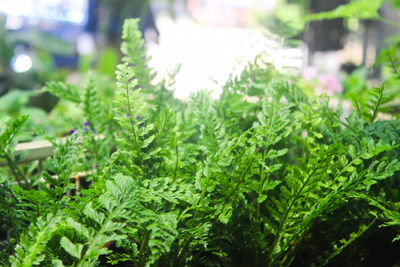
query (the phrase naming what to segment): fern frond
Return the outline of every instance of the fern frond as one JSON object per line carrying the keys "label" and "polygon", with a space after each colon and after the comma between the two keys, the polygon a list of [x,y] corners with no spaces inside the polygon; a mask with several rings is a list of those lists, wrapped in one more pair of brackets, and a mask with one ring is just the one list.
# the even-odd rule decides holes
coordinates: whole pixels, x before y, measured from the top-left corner
{"label": "fern frond", "polygon": [[[204,156],[205,155],[210,155],[216,152],[218,148],[223,141],[227,139],[225,126],[222,124],[218,118],[217,112],[213,105],[213,101],[211,99],[210,92],[202,91],[194,93],[191,97],[191,100],[186,114],[185,115],[188,121],[188,126],[194,129],[198,129],[199,130],[193,133],[193,140],[192,141],[196,140],[197,146],[200,150],[205,152]],[[191,125],[189,124],[194,123]]]}
{"label": "fern frond", "polygon": [[71,101],[75,103],[80,103],[81,101],[81,97],[79,93],[79,88],[73,85],[59,81],[58,82],[54,81],[50,82],[47,82],[45,86],[42,89],[43,92],[49,92],[54,95],[62,99]]}
{"label": "fern frond", "polygon": [[142,35],[139,29],[139,19],[126,19],[123,25],[122,36],[121,52],[123,53],[122,61],[128,64],[132,70],[135,76],[138,81],[138,86],[141,88],[148,88],[152,79],[151,75],[151,71],[148,66],[149,59],[146,54],[146,50],[144,46],[144,40],[142,39]]}
{"label": "fern frond", "polygon": [[58,229],[58,225],[61,219],[59,215],[50,214],[45,218],[39,218],[36,223],[32,223],[29,228],[27,232],[21,235],[19,243],[15,246],[15,255],[10,256],[10,262],[13,267],[30,267],[33,265],[38,265],[45,260],[45,254],[43,254],[44,249],[45,251],[46,244],[51,238],[54,232]]}
{"label": "fern frond", "polygon": [[[25,115],[20,118],[10,121],[6,124],[6,128],[2,132],[0,136],[0,160],[4,157],[10,169],[16,180],[21,187],[25,187],[29,185],[28,181],[24,174],[19,167],[16,162],[10,151],[6,150],[12,141],[16,136],[21,129],[29,117]],[[24,184],[21,183],[22,179],[24,182]]]}
{"label": "fern frond", "polygon": [[15,137],[27,120],[28,116],[25,115],[21,117],[22,118],[12,120],[12,121],[7,123],[5,128],[3,131],[3,128],[0,137],[0,155],[1,157],[3,153],[6,153],[6,149],[7,147]]}
{"label": "fern frond", "polygon": [[102,105],[101,101],[95,86],[96,86],[95,82],[93,78],[94,77],[90,77],[84,89],[84,94],[82,104],[83,102],[83,109],[84,115],[87,119],[88,125],[89,125],[91,129],[95,128],[99,129],[99,123],[103,121],[104,121],[104,119],[102,115],[103,114]]}
{"label": "fern frond", "polygon": [[113,252],[106,247],[110,243],[125,238],[123,232],[126,226],[126,220],[131,217],[131,213],[127,208],[130,201],[127,197],[133,189],[134,184],[133,179],[120,175],[116,175],[112,181],[108,180],[106,184],[107,191],[97,200],[100,207],[94,207],[94,202],[90,202],[84,207],[83,214],[94,223],[94,227],[89,227],[72,218],[67,219],[68,225],[74,229],[78,233],[87,240],[85,244],[78,243],[74,243],[66,239],[61,239],[61,245],[67,253],[79,260],[76,266],[90,266],[94,264],[98,261],[99,256],[108,254]]}
{"label": "fern frond", "polygon": [[367,225],[361,225],[358,230],[358,231],[351,233],[348,239],[341,239],[339,242],[340,246],[337,244],[334,245],[334,249],[329,255],[325,257],[324,261],[320,264],[323,266],[327,265],[329,261],[330,261],[335,257],[341,253],[344,249],[350,245],[362,235],[370,228],[373,226],[377,218],[373,218],[372,222]]}
{"label": "fern frond", "polygon": [[388,102],[388,100],[384,95],[384,85],[381,86],[377,88],[374,88],[374,90],[369,92],[370,96],[369,103],[367,103],[367,107],[369,108],[371,113],[370,116],[370,123],[374,121],[377,117],[381,109],[382,105]]}

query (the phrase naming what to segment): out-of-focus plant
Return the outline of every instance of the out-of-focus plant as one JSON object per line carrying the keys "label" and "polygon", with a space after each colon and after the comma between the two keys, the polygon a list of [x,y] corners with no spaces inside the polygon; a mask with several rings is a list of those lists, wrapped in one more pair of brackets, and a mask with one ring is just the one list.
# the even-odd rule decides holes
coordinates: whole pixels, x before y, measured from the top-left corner
{"label": "out-of-focus plant", "polygon": [[[384,22],[391,23],[380,17],[378,11],[385,0],[360,0],[358,1],[352,1],[348,4],[342,5],[331,11],[308,15],[303,18],[307,22],[315,20],[325,20],[341,18],[382,20]],[[400,78],[400,65],[398,55],[398,51],[400,51],[400,44],[398,36],[392,36],[386,47],[380,51],[380,55],[377,56],[375,66],[382,64],[383,68],[384,90],[387,97],[386,102],[389,102],[400,95],[398,91],[398,82]],[[369,90],[366,81],[367,75],[366,70],[359,69],[344,77],[344,85],[345,89],[344,93],[344,97],[350,99],[356,107],[360,107],[359,103],[368,101],[369,95],[375,90]],[[398,109],[399,104],[396,102],[392,103],[386,103],[387,105],[386,111],[395,114],[399,112]],[[394,7],[399,1],[391,1]]]}
{"label": "out-of-focus plant", "polygon": [[371,19],[375,19],[379,18],[378,10],[382,4],[386,0],[356,0],[346,4],[340,6],[333,10],[325,12],[321,12],[316,14],[311,14],[304,17],[305,21],[317,20],[330,19],[342,18]]}
{"label": "out-of-focus plant", "polygon": [[343,87],[341,83],[340,79],[338,75],[322,73],[318,73],[318,70],[314,67],[310,66],[303,69],[302,75],[302,79],[296,81],[299,87],[301,87],[304,92],[309,95],[318,96],[324,94],[330,96],[337,96],[343,93]]}
{"label": "out-of-focus plant", "polygon": [[[260,57],[248,64],[238,76],[232,75],[225,85],[220,99],[212,99],[207,91],[196,92],[186,104],[174,99],[165,81],[155,85],[142,82],[151,80],[151,69],[137,71],[136,59],[144,61],[137,20],[127,20],[123,29],[123,63],[117,66],[115,81],[116,92],[110,109],[100,96],[95,75],[88,79],[83,88],[62,82],[48,82],[44,89],[74,104],[81,110],[81,121],[71,126],[70,134],[62,142],[54,140],[54,157],[47,159],[36,173],[25,172],[12,153],[13,141],[27,118],[11,120],[0,131],[0,162],[7,162],[6,167],[0,169],[0,206],[1,218],[9,237],[1,246],[0,263],[6,266],[86,266],[127,263],[140,266],[289,266],[298,263],[309,266],[326,264],[331,261],[341,265],[346,261],[340,257],[356,244],[351,260],[352,265],[363,264],[365,247],[357,242],[381,224],[397,225],[397,211],[393,206],[380,203],[400,201],[398,189],[400,168],[398,148],[400,144],[399,120],[379,120],[377,115],[383,110],[387,95],[381,86],[344,119],[340,108],[331,110],[329,97],[308,97],[295,84],[291,84]],[[87,173],[88,184],[78,189],[72,178],[78,171]],[[146,99],[147,94],[153,94],[153,99]]]}
{"label": "out-of-focus plant", "polygon": [[[50,79],[55,80],[65,79],[66,75],[68,71],[61,69],[56,70],[52,57],[52,53],[67,55],[72,55],[71,46],[60,40],[47,34],[36,31],[27,32],[6,32],[3,20],[0,35],[0,117],[5,117],[16,118],[24,114],[30,114],[29,122],[25,125],[28,129],[20,140],[29,140],[35,137],[35,128],[38,127],[52,132],[56,129],[48,120],[46,113],[51,110],[57,101],[55,97],[47,94],[41,95],[37,94],[37,90],[43,86],[44,82]],[[12,67],[13,61],[16,56],[15,51],[22,44],[27,47],[25,52],[32,65],[30,69],[24,72],[17,73]]]}

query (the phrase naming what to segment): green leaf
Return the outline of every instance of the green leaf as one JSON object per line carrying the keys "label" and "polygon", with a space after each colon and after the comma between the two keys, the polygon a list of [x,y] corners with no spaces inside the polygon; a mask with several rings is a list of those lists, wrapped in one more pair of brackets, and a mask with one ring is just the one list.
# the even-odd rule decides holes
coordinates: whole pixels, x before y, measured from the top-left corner
{"label": "green leaf", "polygon": [[1,133],[0,138],[0,155],[2,154],[8,145],[13,139],[21,129],[24,124],[27,120],[28,116],[25,115],[21,117],[22,118],[12,120],[11,123],[9,121],[4,131]]}
{"label": "green leaf", "polygon": [[268,195],[266,194],[261,194],[263,195],[259,195],[258,199],[257,197],[257,202],[260,203],[261,203],[266,200]]}
{"label": "green leaf", "polygon": [[58,81],[59,82],[53,81],[49,82],[47,82],[45,86],[42,89],[42,91],[46,91],[62,99],[71,101],[76,103],[80,103],[81,102],[81,98],[79,92],[79,88],[73,85]]}
{"label": "green leaf", "polygon": [[379,18],[378,11],[384,0],[357,0],[345,5],[342,5],[331,11],[324,12],[313,14],[308,15],[303,18],[305,21],[322,20],[327,20],[341,18],[346,18],[369,19],[375,19]]}
{"label": "green leaf", "polygon": [[228,223],[230,218],[231,218],[233,209],[231,205],[230,204],[226,204],[228,205],[225,205],[222,211],[219,215],[218,218],[222,223],[226,224]]}
{"label": "green leaf", "polygon": [[143,143],[142,148],[146,148],[147,147],[154,141],[155,137],[155,135],[151,135],[149,138],[145,139]]}
{"label": "green leaf", "polygon": [[60,244],[67,253],[76,258],[79,259],[81,258],[81,254],[83,249],[83,244],[75,244],[70,241],[67,237],[63,236],[60,241]]}
{"label": "green leaf", "polygon": [[73,219],[69,217],[66,220],[68,226],[72,227],[72,228],[80,234],[82,234],[84,237],[89,238],[89,231],[87,227],[77,222]]}
{"label": "green leaf", "polygon": [[263,192],[269,191],[274,189],[274,188],[280,184],[281,184],[281,181],[277,180],[273,181],[271,181],[267,183],[264,183],[263,186]]}
{"label": "green leaf", "polygon": [[267,158],[272,159],[280,157],[288,153],[288,149],[286,148],[284,149],[279,150],[271,149],[269,150],[266,156]]}
{"label": "green leaf", "polygon": [[52,266],[55,267],[63,267],[65,266],[62,261],[58,259],[54,259],[52,262]]}
{"label": "green leaf", "polygon": [[84,209],[84,214],[86,215],[93,220],[99,224],[102,225],[105,219],[105,218],[104,214],[96,211],[92,208],[92,203],[87,204]]}

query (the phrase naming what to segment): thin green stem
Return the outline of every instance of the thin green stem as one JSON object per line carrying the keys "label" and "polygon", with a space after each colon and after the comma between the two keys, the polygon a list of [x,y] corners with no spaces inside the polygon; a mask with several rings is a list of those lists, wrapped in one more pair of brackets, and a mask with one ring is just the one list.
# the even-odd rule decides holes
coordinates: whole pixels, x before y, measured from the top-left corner
{"label": "thin green stem", "polygon": [[374,109],[372,116],[370,120],[370,124],[371,123],[376,119],[378,111],[382,101],[383,96],[383,92],[384,88],[382,88],[384,87],[380,88],[379,93],[379,97],[378,101],[375,106]]}
{"label": "thin green stem", "polygon": [[271,257],[275,251],[277,246],[281,239],[282,238],[281,233],[284,229],[286,224],[286,221],[294,204],[297,200],[311,178],[315,173],[318,169],[320,165],[332,156],[334,154],[328,154],[325,158],[318,163],[307,176],[299,190],[297,191],[295,195],[291,200],[284,213],[284,215],[280,223],[274,239],[271,251],[269,256],[271,261]]}
{"label": "thin green stem", "polygon": [[191,210],[195,208],[192,206],[191,206],[187,208],[178,216],[177,221],[177,226],[181,220],[186,213]]}
{"label": "thin green stem", "polygon": [[173,181],[174,183],[176,180],[177,171],[179,163],[179,154],[178,145],[176,144],[175,148],[176,156],[176,160],[174,172]]}
{"label": "thin green stem", "polygon": [[388,57],[390,61],[394,71],[395,71],[396,75],[400,78],[400,73],[398,69],[397,68],[397,67],[392,58],[389,54]]}
{"label": "thin green stem", "polygon": [[13,173],[18,184],[22,187],[25,187],[20,183],[20,179],[24,180],[26,186],[27,185],[29,184],[27,179],[23,174],[14,161],[3,148],[3,153],[8,163],[12,173]]}
{"label": "thin green stem", "polygon": [[[262,190],[264,182],[264,168],[261,163],[260,166],[260,181],[258,189],[258,196],[260,197],[261,193],[262,195]],[[256,215],[258,219],[260,216],[260,204],[257,198],[256,201]],[[262,161],[264,164],[265,159],[266,151],[265,149],[262,155]]]}
{"label": "thin green stem", "polygon": [[81,256],[81,260],[77,266],[82,267],[86,266],[87,262],[85,262],[89,259],[89,255],[93,252],[91,251],[95,249],[100,249],[100,247],[96,248],[95,245],[99,245],[98,238],[99,240],[106,231],[104,230],[106,230],[104,226],[108,225],[109,221],[112,221],[117,213],[122,209],[118,207],[112,211],[111,212],[104,222],[100,225],[101,228],[96,233],[90,241],[89,239],[89,245],[84,255]]}
{"label": "thin green stem", "polygon": [[10,193],[11,197],[18,203],[20,203],[19,199],[15,196],[14,192],[7,186],[5,186],[6,190]]}
{"label": "thin green stem", "polygon": [[350,240],[340,247],[338,248],[331,254],[327,257],[322,265],[323,266],[324,266],[332,259],[342,252],[343,250],[344,249],[351,244],[359,237],[365,233],[369,228],[371,228],[377,219],[377,217],[375,217],[366,227],[362,228],[357,232],[355,236],[351,237]]}
{"label": "thin green stem", "polygon": [[228,195],[225,199],[225,203],[228,200],[239,187],[244,181],[247,174],[251,168],[252,165],[254,161],[254,159],[252,159],[248,165],[245,171],[242,175],[239,181],[235,187]]}
{"label": "thin green stem", "polygon": [[[129,88],[128,82],[126,79],[125,83],[125,87],[126,95],[128,110],[130,118],[133,118],[132,109],[130,101]],[[133,124],[131,121],[130,125],[131,131],[134,137],[135,141],[136,148],[137,146],[138,148],[138,141],[135,129]]]}
{"label": "thin green stem", "polygon": [[199,205],[204,198],[207,190],[208,188],[209,183],[211,175],[211,172],[210,175],[208,175],[205,187],[204,188],[201,193],[201,195],[199,199],[196,204],[196,208],[194,216],[194,220],[197,216],[198,212],[199,208],[198,209]]}
{"label": "thin green stem", "polygon": [[[272,136],[272,132],[271,130],[275,123],[276,115],[276,107],[274,104],[273,108],[273,112],[270,120],[268,121],[270,122],[269,125],[270,130],[268,131],[268,135],[266,139],[266,146],[263,152],[262,157],[262,163],[265,163],[265,157],[270,145]],[[261,164],[260,177],[260,181],[258,189],[258,195],[260,196],[262,193],[262,189],[264,186],[265,181],[264,176],[264,168]],[[261,217],[260,216],[260,204],[257,199],[256,210],[257,218]]]}
{"label": "thin green stem", "polygon": [[[335,117],[333,117],[333,119],[340,123],[350,130],[354,133],[356,133],[355,129],[352,127],[347,123],[343,121],[342,120]],[[359,111],[360,114],[361,112],[361,111],[358,104],[357,103],[357,108]]]}
{"label": "thin green stem", "polygon": [[138,254],[139,263],[143,266],[144,266],[143,258],[142,260],[141,257],[144,252],[144,250],[148,241],[150,236],[149,232],[146,232],[142,242],[141,241],[140,248]]}

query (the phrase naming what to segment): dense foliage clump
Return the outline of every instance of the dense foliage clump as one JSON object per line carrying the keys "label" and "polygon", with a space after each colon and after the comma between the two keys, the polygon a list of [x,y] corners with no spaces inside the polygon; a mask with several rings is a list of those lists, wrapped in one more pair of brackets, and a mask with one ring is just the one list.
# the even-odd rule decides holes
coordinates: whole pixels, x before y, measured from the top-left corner
{"label": "dense foliage clump", "polygon": [[[62,141],[52,140],[56,153],[42,164],[17,165],[19,159],[13,155],[12,141],[23,125],[25,117],[11,121],[0,131],[0,160],[6,163],[0,174],[0,210],[1,230],[7,235],[1,243],[0,264],[4,266],[92,266],[127,263],[132,266],[289,266],[295,261],[297,265],[326,264],[348,249],[361,237],[379,226],[388,226],[397,231],[400,224],[400,213],[396,204],[400,201],[399,120],[377,120],[382,104],[388,101],[383,86],[372,91],[370,99],[344,119],[340,108],[331,109],[328,97],[310,98],[259,57],[247,66],[239,76],[232,76],[225,85],[220,99],[212,99],[207,91],[196,92],[186,104],[175,99],[166,81],[155,85],[151,83],[153,72],[146,68],[143,45],[136,20],[127,20],[124,26],[122,50],[124,57],[116,72],[116,90],[111,106],[104,102],[96,89],[96,80],[92,77],[82,91],[73,86],[59,82],[51,82],[46,85],[46,90],[75,103],[84,110],[83,126],[75,129]],[[85,172],[86,182],[79,188],[74,178],[77,172]],[[351,259],[354,265],[360,264],[366,256],[358,254]]]}

